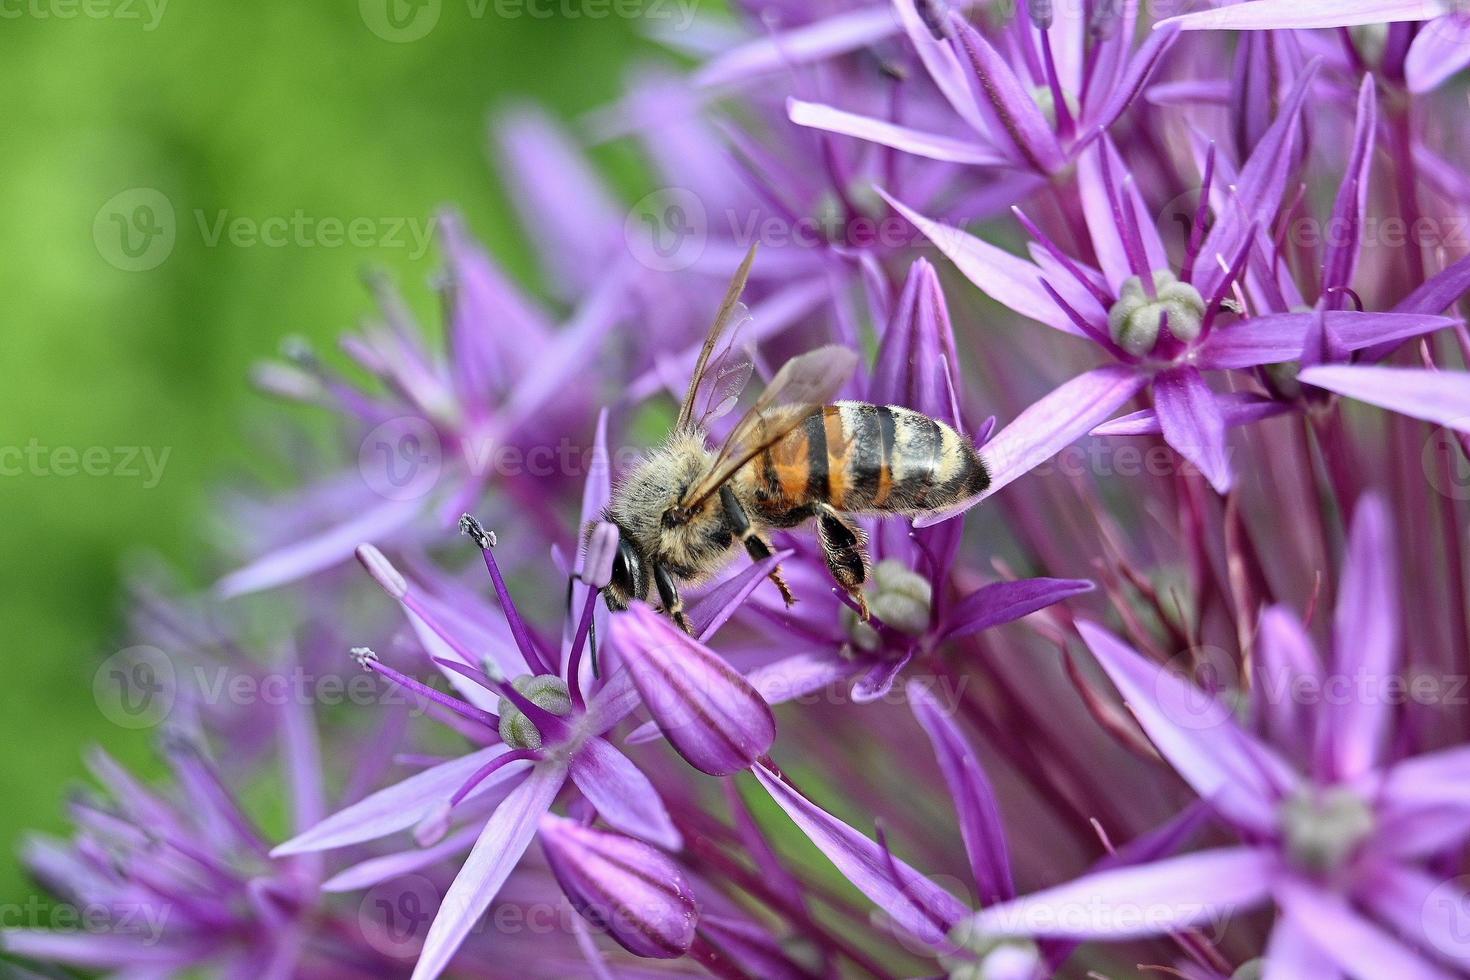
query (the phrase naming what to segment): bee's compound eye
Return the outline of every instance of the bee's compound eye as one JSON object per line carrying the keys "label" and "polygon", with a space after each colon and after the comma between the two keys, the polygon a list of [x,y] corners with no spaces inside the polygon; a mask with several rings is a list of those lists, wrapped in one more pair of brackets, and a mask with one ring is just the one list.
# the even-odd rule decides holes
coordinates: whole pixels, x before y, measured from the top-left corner
{"label": "bee's compound eye", "polygon": [[638,552],[624,537],[619,543],[617,553],[614,560],[610,585],[616,591],[629,598],[643,598],[647,591],[647,582],[641,558]]}

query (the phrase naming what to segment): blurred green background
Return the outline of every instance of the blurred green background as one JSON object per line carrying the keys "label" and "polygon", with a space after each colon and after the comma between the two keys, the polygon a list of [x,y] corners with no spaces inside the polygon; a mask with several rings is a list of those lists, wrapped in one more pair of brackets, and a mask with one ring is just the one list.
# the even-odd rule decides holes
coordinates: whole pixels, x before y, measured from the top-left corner
{"label": "blurred green background", "polygon": [[[413,40],[388,41],[383,0],[261,0],[0,0],[0,79],[11,94],[1,120],[4,180],[0,180],[0,278],[4,310],[0,447],[11,447],[0,482],[0,620],[5,644],[0,704],[0,902],[22,901],[35,891],[13,859],[17,839],[26,827],[61,831],[63,792],[80,777],[83,746],[98,741],[147,770],[151,734],[118,729],[99,714],[91,692],[95,670],[120,644],[119,570],[128,554],[155,551],[197,577],[209,564],[199,542],[215,480],[248,461],[248,427],[272,410],[245,380],[251,362],[276,352],[282,337],[301,333],[325,347],[369,308],[359,273],[373,265],[395,272],[423,312],[434,308],[425,282],[436,266],[434,252],[415,256],[412,244],[331,247],[304,239],[279,247],[208,242],[207,231],[224,213],[258,222],[273,217],[409,219],[421,226],[443,202],[459,204],[474,230],[521,276],[535,275],[491,166],[486,137],[489,110],[512,99],[536,99],[567,119],[610,99],[628,59],[651,51],[633,18],[533,17],[521,3],[440,0],[433,29]],[[145,447],[167,462],[155,486],[147,475],[65,476],[69,449],[106,448],[113,468],[125,461],[117,447]],[[171,250],[141,237],[158,194],[175,210],[176,237]],[[125,251],[113,214],[129,216],[135,256]],[[564,7],[542,0],[538,12]]]}

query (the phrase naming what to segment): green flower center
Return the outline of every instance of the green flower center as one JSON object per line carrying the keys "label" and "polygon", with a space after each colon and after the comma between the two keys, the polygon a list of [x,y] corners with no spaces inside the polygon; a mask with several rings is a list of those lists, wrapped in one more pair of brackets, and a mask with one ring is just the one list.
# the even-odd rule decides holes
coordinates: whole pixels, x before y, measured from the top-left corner
{"label": "green flower center", "polygon": [[[511,682],[512,686],[534,704],[555,715],[564,716],[571,712],[572,704],[567,683],[554,675],[528,675],[515,677]],[[504,743],[511,748],[536,750],[542,747],[543,737],[532,721],[507,698],[501,697],[498,705],[499,733]]]}
{"label": "green flower center", "polygon": [[1326,873],[1342,867],[1374,829],[1374,814],[1368,803],[1356,794],[1342,787],[1323,789],[1307,787],[1282,803],[1279,815],[1280,825],[1289,858],[1300,868],[1315,873]]}
{"label": "green flower center", "polygon": [[1199,337],[1203,324],[1206,304],[1201,294],[1193,285],[1179,281],[1168,269],[1153,272],[1154,296],[1147,295],[1140,277],[1134,276],[1124,282],[1118,299],[1109,312],[1109,330],[1113,341],[1130,354],[1141,357],[1151,353],[1157,345],[1162,327],[1166,318],[1169,334],[1188,344]]}

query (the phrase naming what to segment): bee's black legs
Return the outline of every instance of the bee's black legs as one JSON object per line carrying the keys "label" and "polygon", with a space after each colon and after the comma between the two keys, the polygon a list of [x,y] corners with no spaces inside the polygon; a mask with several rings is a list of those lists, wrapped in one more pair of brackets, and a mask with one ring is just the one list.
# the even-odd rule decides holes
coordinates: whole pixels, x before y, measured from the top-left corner
{"label": "bee's black legs", "polygon": [[654,565],[654,579],[664,610],[685,633],[693,633],[683,609],[683,603],[673,577],[666,567],[659,565]]}
{"label": "bee's black legs", "polygon": [[862,587],[867,577],[869,561],[865,546],[865,535],[862,530],[847,523],[835,509],[826,504],[817,504],[816,509],[818,537],[832,576],[857,604],[864,622],[868,619],[868,608]]}
{"label": "bee's black legs", "polygon": [[[755,532],[744,509],[728,485],[720,488],[720,496],[728,527],[742,542],[752,560],[758,563],[772,556],[771,545]],[[793,605],[796,599],[785,581],[778,564],[768,576],[780,591],[787,607]]]}

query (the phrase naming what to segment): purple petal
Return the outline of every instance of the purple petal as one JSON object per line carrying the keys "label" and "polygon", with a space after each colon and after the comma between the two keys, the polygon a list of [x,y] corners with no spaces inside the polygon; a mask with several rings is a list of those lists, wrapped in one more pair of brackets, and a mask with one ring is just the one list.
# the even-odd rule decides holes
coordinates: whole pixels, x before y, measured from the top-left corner
{"label": "purple petal", "polygon": [[1300,377],[1303,382],[1415,418],[1470,433],[1470,374],[1409,368],[1347,365],[1323,365],[1302,370]]}
{"label": "purple petal", "polygon": [[700,913],[691,886],[678,866],[665,855],[632,838],[599,830],[547,813],[541,817],[541,844],[549,865],[564,893],[579,913],[603,929],[622,946],[637,956],[660,959],[678,958],[687,952],[694,939]]}
{"label": "purple petal", "polygon": [[1386,806],[1397,812],[1407,812],[1452,808],[1470,811],[1470,746],[1461,746],[1407,759],[1394,765],[1385,777],[1382,790]]}
{"label": "purple petal", "polygon": [[443,972],[464,940],[479,920],[516,866],[535,835],[541,817],[546,813],[566,778],[565,766],[547,762],[535,766],[528,777],[508,795],[492,815],[467,859],[444,896],[437,915],[430,927],[411,980],[430,980]]}
{"label": "purple petal", "polygon": [[[1152,75],[1158,63],[1177,39],[1178,31],[1173,28],[1164,28],[1150,33],[1128,64],[1126,73],[1117,86],[1110,90],[1108,99],[1094,119],[1089,120],[1091,128],[1107,131],[1135,100]],[[1123,35],[1121,45],[1129,44],[1128,36]]]}
{"label": "purple petal", "polygon": [[903,656],[883,659],[872,663],[864,674],[856,680],[851,691],[854,703],[867,704],[883,699],[889,694],[896,680],[903,670],[913,659],[915,652],[911,647]]}
{"label": "purple petal", "polygon": [[[309,830],[276,847],[271,854],[277,856],[327,850],[378,838],[413,826],[446,801],[479,769],[508,750],[504,745],[495,745],[469,754],[415,774],[364,799],[330,816]],[[527,763],[518,760],[502,766],[472,791],[465,799],[474,799],[512,775],[523,772]]]}
{"label": "purple petal", "polygon": [[914,211],[889,195],[880,188],[878,192],[937,247],[978,288],[993,299],[1021,315],[1074,335],[1083,335],[1051,298],[1041,284],[1041,270],[1034,264],[954,227],[930,219]]}
{"label": "purple petal", "polygon": [[[1250,424],[1293,411],[1293,404],[1246,392],[1227,392],[1216,395],[1216,401],[1227,429]],[[1156,412],[1151,408],[1117,418],[1094,428],[1090,434],[1101,436],[1161,435],[1162,429]]]}
{"label": "purple petal", "polygon": [[911,264],[901,296],[882,335],[867,394],[868,400],[880,404],[905,406],[956,427],[962,423],[953,415],[950,382],[957,365],[956,347],[950,316],[937,273],[928,261],[921,258]]}
{"label": "purple petal", "polygon": [[941,639],[948,640],[1014,621],[1042,609],[1075,596],[1093,591],[1095,587],[1091,581],[1043,578],[1035,578],[994,583],[983,587],[965,596],[945,615],[946,627]]}
{"label": "purple petal", "polygon": [[1438,273],[1417,288],[1394,308],[1395,313],[1439,314],[1445,311],[1470,289],[1470,256],[1466,256]]}
{"label": "purple petal", "polygon": [[1470,23],[1461,16],[1451,15],[1438,18],[1421,31],[1411,45],[1403,67],[1410,91],[1420,93],[1431,91],[1470,64]]}
{"label": "purple petal", "polygon": [[1157,26],[1175,25],[1184,30],[1206,30],[1225,29],[1242,30],[1330,28],[1425,20],[1437,17],[1442,11],[1436,0],[1250,0],[1246,2],[1166,19]]}
{"label": "purple petal", "polygon": [[830,647],[788,655],[772,663],[751,670],[746,678],[768,703],[773,705],[798,699],[849,677],[862,666],[859,661],[841,656]]}
{"label": "purple petal", "polygon": [[925,527],[956,516],[1046,461],[1113,414],[1145,385],[1147,378],[1127,365],[1109,365],[1086,373],[1065,383],[1029,407],[985,444],[981,452],[990,471],[991,483],[984,493],[954,506],[928,514],[915,521],[916,526]]}
{"label": "purple petal", "polygon": [[987,132],[999,144],[1003,141],[1014,147],[1015,156],[1039,172],[1054,173],[1064,165],[1065,158],[1052,127],[1026,85],[1017,76],[1006,59],[959,12],[951,12],[950,23],[953,30],[953,44],[959,57],[968,63],[978,84],[976,102],[987,122]]}
{"label": "purple petal", "polygon": [[1295,923],[1289,915],[1283,913],[1278,915],[1268,943],[1262,980],[1297,980],[1308,977],[1318,980],[1336,980],[1341,976],[1332,963]]}
{"label": "purple petal", "polygon": [[1185,458],[1196,465],[1218,493],[1227,494],[1232,484],[1232,478],[1223,412],[1217,403],[1215,395],[1195,367],[1182,367],[1160,374],[1154,382],[1155,405],[1165,441]]}
{"label": "purple petal", "polygon": [[269,589],[300,579],[343,562],[352,556],[355,549],[362,541],[386,539],[407,525],[426,508],[423,499],[383,501],[344,522],[268,553],[220,579],[214,588],[222,597],[231,598]]}
{"label": "purple petal", "polygon": [[866,46],[898,32],[899,24],[892,12],[883,4],[827,18],[786,31],[772,33],[726,51],[705,63],[691,78],[692,85],[705,87],[737,84],[765,74],[788,71],[794,66],[821,60]]}
{"label": "purple petal", "polygon": [[911,709],[929,737],[954,804],[981,904],[987,906],[1015,897],[1005,833],[995,793],[977,757],[949,714],[942,709],[927,688],[916,682],[910,682],[906,688]]}
{"label": "purple petal", "polygon": [[1370,75],[1364,77],[1360,90],[1351,155],[1348,162],[1344,182],[1339,191],[1329,227],[1336,230],[1330,237],[1323,273],[1323,291],[1335,287],[1351,287],[1359,260],[1371,182],[1371,174],[1377,131],[1376,80]]}
{"label": "purple petal", "polygon": [[378,884],[435,866],[468,850],[479,836],[481,829],[478,824],[461,829],[430,846],[368,859],[343,870],[323,883],[322,890],[326,892],[351,892],[369,889]]}
{"label": "purple petal", "polygon": [[1164,666],[1152,663],[1109,632],[1090,622],[1078,621],[1079,632],[1156,748],[1196,793],[1232,821],[1262,833],[1275,833],[1278,800],[1298,782],[1298,777],[1274,752],[1240,728],[1234,721],[1229,707]]}
{"label": "purple petal", "polygon": [[606,823],[614,829],[670,850],[678,850],[682,845],[682,839],[654,786],[632,762],[604,739],[594,737],[587,740],[573,758],[570,771],[572,780]]}
{"label": "purple petal", "polygon": [[766,580],[772,570],[782,562],[794,555],[794,551],[787,549],[752,564],[720,583],[692,604],[687,613],[693,634],[705,642],[738,611],[750,594]]}
{"label": "purple petal", "polygon": [[1360,916],[1344,899],[1317,886],[1284,879],[1275,888],[1276,898],[1284,913],[1319,950],[1331,958],[1343,972],[1362,980],[1392,977],[1396,980],[1447,980],[1448,974],[1432,965],[1384,931]]}
{"label": "purple petal", "polygon": [[711,775],[728,775],[747,768],[770,748],[775,736],[775,722],[769,707],[749,682],[706,646],[686,634],[645,604],[637,603],[627,611],[613,617],[610,629],[613,640],[644,702],[663,734],[690,764]]}
{"label": "purple petal", "polygon": [[[1299,314],[1273,314],[1251,318],[1212,330],[1198,349],[1197,364],[1204,369],[1239,369],[1298,360],[1302,357],[1309,336],[1320,314]],[[1353,351],[1406,339],[1454,325],[1454,320],[1433,315],[1401,313],[1362,313],[1351,311],[1336,311],[1326,313],[1326,327],[1345,350]]]}
{"label": "purple petal", "polygon": [[1113,202],[1108,193],[1100,156],[1107,152],[1113,187],[1122,208],[1132,207],[1133,221],[1143,239],[1146,263],[1151,270],[1168,269],[1169,263],[1155,220],[1134,181],[1123,181],[1129,171],[1110,140],[1105,136],[1096,141],[1078,159],[1078,191],[1094,247],[1110,288],[1115,296],[1125,281],[1135,275],[1122,229],[1114,218]]}
{"label": "purple petal", "polygon": [[1375,874],[1371,886],[1361,890],[1360,901],[1378,918],[1398,930],[1401,935],[1421,938],[1425,947],[1462,968],[1470,968],[1470,935],[1465,928],[1465,916],[1470,910],[1470,895],[1463,886],[1463,878],[1440,880],[1407,865],[1388,864]]}
{"label": "purple petal", "polygon": [[796,125],[852,137],[892,148],[921,157],[953,163],[989,166],[1007,163],[1007,159],[991,148],[980,143],[917,130],[871,117],[844,111],[830,106],[788,98],[787,107],[789,119]]}
{"label": "purple petal", "polygon": [[[762,787],[808,837],[852,884],[905,929],[931,945],[945,944],[948,928],[965,916],[967,911],[964,905],[902,861],[888,855],[873,841],[817,806],[761,765],[753,770]],[[895,868],[901,881],[893,881]],[[937,916],[943,927],[934,921]]]}
{"label": "purple petal", "polygon": [[1322,678],[1322,665],[1314,645],[1297,615],[1283,604],[1266,609],[1260,621],[1257,664],[1251,690],[1257,715],[1274,744],[1286,746],[1310,744],[1313,714],[1295,693],[1300,682],[1319,683]]}
{"label": "purple petal", "polygon": [[1319,749],[1330,774],[1347,780],[1371,770],[1379,760],[1396,696],[1389,685],[1397,679],[1399,615],[1397,564],[1391,520],[1382,500],[1371,493],[1362,497],[1354,514],[1340,585],[1333,632],[1333,674],[1352,680],[1353,697],[1332,699],[1323,715]]}
{"label": "purple petal", "polygon": [[1261,902],[1267,896],[1271,878],[1276,874],[1276,856],[1269,849],[1241,847],[1201,852],[1139,866],[1097,872],[1068,883],[983,910],[969,921],[977,936],[1044,936],[1117,940],[1160,935],[1239,913]]}
{"label": "purple petal", "polygon": [[[136,969],[143,975],[172,975],[174,969],[182,973],[190,962],[209,953],[209,948],[201,943],[192,949],[169,943],[147,943],[135,936],[109,935],[30,929],[7,929],[0,933],[0,951],[41,961],[99,970]],[[169,906],[160,901],[160,911],[166,914]]]}

